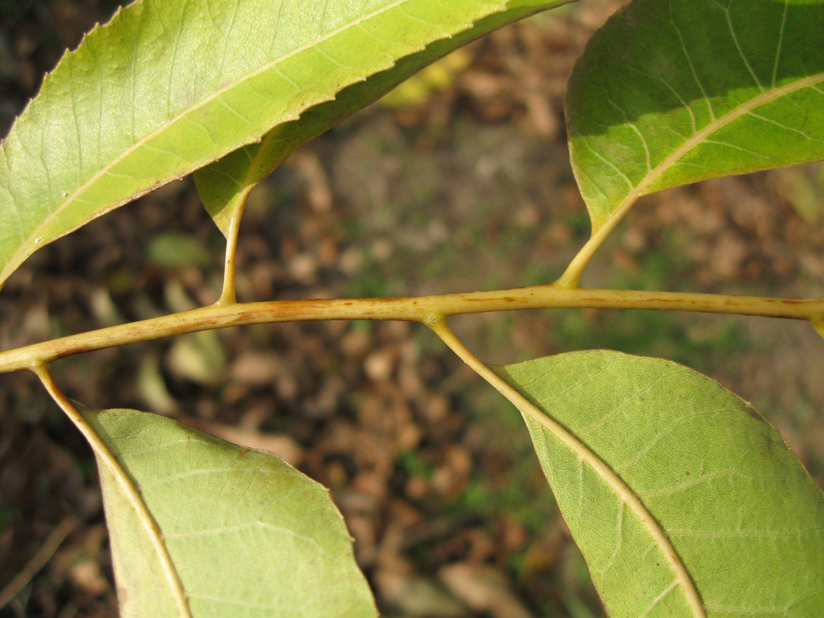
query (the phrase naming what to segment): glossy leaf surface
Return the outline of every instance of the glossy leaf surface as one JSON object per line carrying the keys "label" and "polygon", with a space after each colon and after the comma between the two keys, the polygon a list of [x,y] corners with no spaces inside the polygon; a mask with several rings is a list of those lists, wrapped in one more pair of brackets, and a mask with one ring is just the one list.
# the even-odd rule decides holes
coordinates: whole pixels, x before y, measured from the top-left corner
{"label": "glossy leaf surface", "polygon": [[[139,516],[116,477],[102,464],[100,470],[122,616],[126,618],[178,618],[183,616],[174,580],[179,578],[192,618],[367,617],[377,616],[369,587],[354,561],[350,536],[327,490],[270,453],[238,447],[161,416],[130,410],[107,410],[86,416],[136,486],[157,527]],[[157,549],[157,542],[164,544],[173,565],[170,572]]]}
{"label": "glossy leaf surface", "polygon": [[[538,456],[567,523],[587,561],[594,582],[611,618],[646,616],[733,618],[820,617],[824,611],[824,496],[774,428],[752,407],[711,379],[672,362],[605,351],[591,351],[560,355],[495,369],[498,374],[532,403],[524,415]],[[553,432],[541,417],[551,417],[564,429]]]}
{"label": "glossy leaf surface", "polygon": [[569,81],[566,108],[573,168],[596,231],[615,214],[619,216],[643,194],[704,179],[824,159],[824,1],[815,0],[637,0],[611,18],[590,40]]}
{"label": "glossy leaf surface", "polygon": [[248,190],[263,180],[291,154],[298,148],[356,111],[377,100],[416,72],[459,47],[504,25],[538,12],[566,3],[569,0],[511,0],[506,3],[507,10],[484,18],[471,28],[456,33],[449,38],[437,40],[422,50],[397,62],[393,66],[339,92],[333,100],[310,109],[297,120],[280,125],[267,134],[260,143],[249,145],[198,171],[195,177],[202,201],[220,229],[227,237],[233,217],[241,215],[244,198]]}
{"label": "glossy leaf surface", "polygon": [[[254,0],[140,0],[117,13],[110,23],[91,32],[75,52],[67,53],[3,142],[0,151],[0,283],[34,250],[104,213],[175,178],[182,177],[244,145],[255,142],[274,127],[297,118],[304,110],[332,99],[343,88],[393,66],[398,59],[420,52],[426,45],[470,29],[477,21],[506,9],[506,0],[355,0],[341,3],[324,0],[272,0],[263,4]],[[531,5],[530,0],[515,0],[516,6]]]}

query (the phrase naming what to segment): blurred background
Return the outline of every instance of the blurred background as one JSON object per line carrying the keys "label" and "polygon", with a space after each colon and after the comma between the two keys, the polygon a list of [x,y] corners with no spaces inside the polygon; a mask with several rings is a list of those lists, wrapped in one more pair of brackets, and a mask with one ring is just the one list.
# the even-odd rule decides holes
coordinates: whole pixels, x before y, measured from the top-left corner
{"label": "blurred background", "polygon": [[[78,356],[52,366],[58,382],[70,397],[92,408],[129,407],[165,414],[232,441],[274,451],[331,489],[356,541],[356,552],[385,616],[415,618],[603,617],[586,569],[555,507],[517,412],[464,366],[426,329],[403,323],[333,323],[260,326],[205,333]],[[563,117],[564,82],[588,38],[622,2],[615,0],[583,0],[499,31],[448,58],[382,102],[359,113],[301,150],[252,195],[242,229],[238,260],[238,295],[241,301],[352,296],[367,297],[456,292],[546,283],[556,279],[589,235],[589,220],[570,171]],[[642,199],[597,255],[582,280],[585,286],[807,297],[824,296],[824,174],[816,165],[711,181]],[[221,285],[223,239],[201,206],[191,182],[183,180],[116,211],[39,251],[11,277],[0,295],[0,349],[187,309],[216,301]],[[554,310],[465,317],[451,321],[456,332],[486,362],[501,364],[578,349],[605,348],[672,359],[709,374],[755,405],[776,425],[819,483],[824,485],[824,341],[806,324],[763,319],[634,311]],[[100,618],[117,616],[106,530],[92,452],[31,375],[0,375],[0,590],[43,548],[50,561],[0,613],[0,618]],[[39,88],[43,74],[98,21],[107,21],[119,4],[110,0],[0,0],[0,136]]]}

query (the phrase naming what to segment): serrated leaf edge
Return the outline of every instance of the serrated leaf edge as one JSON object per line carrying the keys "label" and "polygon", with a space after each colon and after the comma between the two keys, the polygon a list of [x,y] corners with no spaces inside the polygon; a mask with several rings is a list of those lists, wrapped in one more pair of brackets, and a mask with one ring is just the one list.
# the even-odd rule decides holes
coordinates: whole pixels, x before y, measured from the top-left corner
{"label": "serrated leaf edge", "polygon": [[[162,134],[175,124],[237,86],[267,71],[276,69],[278,64],[300,53],[308,50],[370,19],[415,0],[395,0],[394,2],[346,24],[327,34],[297,48],[222,88],[168,120],[150,134],[143,137],[95,173],[54,209],[24,241],[20,250],[15,253],[0,272],[0,282],[4,282],[26,257],[34,251],[26,249],[33,239],[37,245],[37,239],[42,230],[57,217],[86,190],[106,174],[116,165],[152,139]],[[335,91],[315,98],[285,113],[257,136],[237,143],[232,150],[254,143],[260,143],[264,136],[275,127],[283,123],[299,119],[302,113],[319,104],[334,100],[339,92],[349,86],[364,81],[371,75],[391,68],[402,58],[422,50],[434,41],[450,38],[456,33],[471,27],[481,19],[495,13],[505,11],[508,5],[507,0],[495,0],[483,3],[489,7],[489,12],[472,21],[443,26],[443,30],[419,45],[408,49],[397,57],[377,67],[367,75],[361,75],[339,85]],[[193,163],[191,169],[160,181],[121,200],[113,202],[81,223],[48,240],[53,241],[77,229],[86,223],[142,196],[169,182],[181,179],[203,166],[218,159],[211,159]],[[58,65],[44,80],[44,89],[52,76],[75,51],[65,52]],[[98,25],[84,37],[84,41],[91,33],[105,27]],[[24,119],[29,111],[27,107],[17,120]],[[109,24],[123,12],[118,9]],[[0,144],[2,148],[5,143],[5,138]]]}

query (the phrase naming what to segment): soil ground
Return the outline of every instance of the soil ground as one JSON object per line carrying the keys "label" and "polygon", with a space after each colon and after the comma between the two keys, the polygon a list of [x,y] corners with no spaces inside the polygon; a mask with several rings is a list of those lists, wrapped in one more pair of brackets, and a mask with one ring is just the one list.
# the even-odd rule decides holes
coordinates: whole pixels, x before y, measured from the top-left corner
{"label": "soil ground", "polygon": [[[273,450],[330,488],[356,540],[356,553],[386,616],[424,617],[603,616],[582,560],[561,521],[517,414],[424,329],[401,323],[334,323],[243,328],[99,352],[59,362],[53,367],[58,381],[70,397],[92,408],[127,407],[161,412],[235,442]],[[417,294],[499,288],[553,281],[589,234],[588,219],[569,166],[561,103],[566,79],[587,38],[621,2],[589,0],[502,30],[467,48],[466,65],[442,89],[414,96],[401,106],[371,106],[301,150],[254,193],[240,238],[238,291],[241,300]],[[583,284],[590,286],[812,297],[824,295],[824,179],[819,165],[705,182],[643,199],[592,262]],[[184,180],[112,213],[34,254],[0,292],[0,350],[213,302],[220,290],[222,238],[202,208],[191,183]],[[819,483],[824,485],[824,343],[808,325],[767,320],[659,313],[560,310],[466,317],[453,321],[456,332],[487,362],[504,363],[577,349],[606,348],[673,359],[713,376],[758,407],[780,430]],[[0,618],[103,618],[117,615],[107,537],[93,458],[84,442],[29,374],[0,375],[0,589],[14,577],[61,523],[66,534],[47,564],[0,614]],[[0,135],[4,133],[66,48],[73,47],[95,22],[108,19],[118,4],[104,0],[0,0]]]}

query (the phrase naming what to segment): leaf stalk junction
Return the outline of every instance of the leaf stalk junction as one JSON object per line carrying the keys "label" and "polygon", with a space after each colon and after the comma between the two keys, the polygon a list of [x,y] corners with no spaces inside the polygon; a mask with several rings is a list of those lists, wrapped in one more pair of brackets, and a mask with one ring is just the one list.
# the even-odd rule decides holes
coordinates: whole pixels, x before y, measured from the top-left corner
{"label": "leaf stalk junction", "polygon": [[45,364],[39,364],[30,368],[36,374],[49,394],[87,440],[92,448],[100,466],[105,466],[134,510],[137,518],[149,539],[161,565],[163,575],[180,618],[193,618],[190,610],[186,593],[178,571],[168,550],[161,530],[133,479],[120,463],[116,456],[86,419],[59,388]]}

